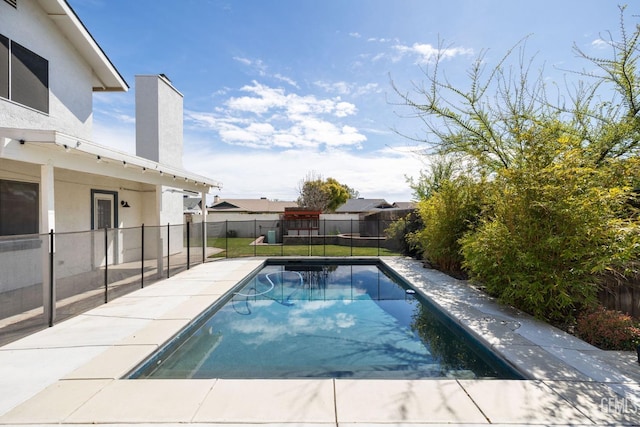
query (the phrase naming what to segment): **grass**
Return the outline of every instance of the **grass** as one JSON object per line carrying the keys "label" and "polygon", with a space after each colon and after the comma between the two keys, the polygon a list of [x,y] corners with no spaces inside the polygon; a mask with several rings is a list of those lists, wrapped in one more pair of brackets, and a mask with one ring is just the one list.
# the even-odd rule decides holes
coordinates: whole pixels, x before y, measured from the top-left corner
{"label": "grass", "polygon": [[223,252],[211,256],[213,257],[222,258],[226,257],[230,258],[252,256],[389,256],[400,255],[400,253],[383,248],[371,247],[356,247],[333,245],[254,245],[250,244],[255,240],[251,238],[208,238],[207,247],[215,247],[223,249]]}

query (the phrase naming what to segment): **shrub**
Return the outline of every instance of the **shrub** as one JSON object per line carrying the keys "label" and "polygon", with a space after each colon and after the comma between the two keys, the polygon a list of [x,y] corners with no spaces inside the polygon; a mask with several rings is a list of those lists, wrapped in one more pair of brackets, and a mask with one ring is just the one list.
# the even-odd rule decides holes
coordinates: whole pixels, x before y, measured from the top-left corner
{"label": "shrub", "polygon": [[463,260],[460,251],[459,239],[476,224],[482,210],[483,194],[481,182],[476,182],[468,176],[463,176],[441,182],[439,188],[429,198],[418,203],[418,211],[424,225],[424,228],[411,235],[410,242],[420,249],[424,258],[437,268],[446,272],[457,274],[461,273]]}
{"label": "shrub", "polygon": [[630,193],[623,182],[629,175],[620,175],[614,166],[590,166],[580,151],[564,147],[548,158],[549,152],[533,153],[524,166],[500,171],[492,187],[494,191],[488,197],[492,207],[491,216],[485,216],[478,227],[465,235],[461,242],[464,264],[471,274],[485,285],[488,291],[507,303],[560,326],[571,324],[575,319],[575,314],[595,304],[601,273],[617,267],[638,256],[638,245],[632,242],[637,238],[638,223],[621,212]]}
{"label": "shrub", "polygon": [[394,221],[384,230],[387,240],[395,247],[399,248],[402,254],[416,258],[420,256],[420,251],[411,238],[412,235],[423,227],[423,225],[420,217],[416,212],[412,212]]}
{"label": "shrub", "polygon": [[593,345],[605,350],[635,350],[637,345],[640,344],[640,329],[635,321],[630,316],[618,311],[605,309],[604,307],[599,307],[595,310],[584,314],[578,317],[576,329],[577,335],[582,339]]}

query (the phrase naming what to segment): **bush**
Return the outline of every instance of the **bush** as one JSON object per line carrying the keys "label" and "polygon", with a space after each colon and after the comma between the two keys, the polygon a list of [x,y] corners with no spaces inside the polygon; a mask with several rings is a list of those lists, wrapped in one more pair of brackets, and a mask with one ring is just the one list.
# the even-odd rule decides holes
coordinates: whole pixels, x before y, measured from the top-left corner
{"label": "bush", "polygon": [[416,212],[412,212],[392,222],[384,231],[386,237],[393,246],[399,248],[402,254],[416,258],[420,257],[420,250],[411,239],[410,236],[423,227],[423,225],[420,217]]}
{"label": "bush", "polygon": [[418,203],[418,211],[424,225],[423,229],[413,233],[410,237],[410,242],[420,249],[424,258],[437,268],[446,272],[459,275],[462,270],[462,258],[459,241],[464,234],[475,226],[482,210],[483,200],[483,184],[475,181],[466,175],[440,183],[440,188],[427,199]]}
{"label": "bush", "polygon": [[564,149],[548,160],[548,153],[534,153],[523,167],[501,170],[492,186],[494,190],[489,197],[492,208],[492,215],[484,217],[480,225],[461,240],[464,265],[472,275],[484,284],[489,292],[502,300],[540,318],[562,327],[575,321],[575,314],[595,304],[601,273],[613,269],[638,256],[638,246],[633,242],[637,237],[638,223],[632,219],[620,219],[629,215],[621,212],[630,193],[623,182],[629,175],[619,173],[615,166],[590,167],[579,150]]}
{"label": "bush", "polygon": [[587,342],[604,350],[635,350],[637,345],[640,344],[640,329],[631,316],[622,313],[618,311],[605,309],[604,307],[598,307],[597,309],[580,316],[577,322],[576,332],[579,337]]}

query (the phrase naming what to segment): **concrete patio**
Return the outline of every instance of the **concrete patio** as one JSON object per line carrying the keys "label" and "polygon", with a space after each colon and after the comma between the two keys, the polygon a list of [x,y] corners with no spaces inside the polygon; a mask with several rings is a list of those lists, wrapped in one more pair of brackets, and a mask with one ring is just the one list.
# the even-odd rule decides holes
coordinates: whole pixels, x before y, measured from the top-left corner
{"label": "concrete patio", "polygon": [[529,380],[360,380],[338,379],[302,380],[127,380],[122,377],[243,278],[261,265],[265,259],[244,258],[209,262],[153,285],[124,296],[69,320],[0,348],[0,425],[104,424],[171,425],[315,425],[319,426],[378,425],[640,425],[640,369],[635,354],[623,352],[604,352],[513,309],[502,306],[472,287],[436,271],[423,268],[419,262],[403,258],[383,258],[383,262],[404,277],[467,330],[487,343],[526,376]]}

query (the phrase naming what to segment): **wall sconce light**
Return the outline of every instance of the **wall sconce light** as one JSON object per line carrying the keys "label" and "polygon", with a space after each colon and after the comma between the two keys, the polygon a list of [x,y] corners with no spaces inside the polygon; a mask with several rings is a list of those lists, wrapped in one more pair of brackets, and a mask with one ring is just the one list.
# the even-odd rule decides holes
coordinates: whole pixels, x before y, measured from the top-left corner
{"label": "wall sconce light", "polygon": [[121,206],[124,208],[130,208],[130,206],[127,201],[123,201],[125,200],[121,201]]}
{"label": "wall sconce light", "polygon": [[142,170],[143,175],[146,171],[146,167],[143,167]]}
{"label": "wall sconce light", "polygon": [[123,167],[126,168],[127,168],[127,162],[125,161],[123,161]]}
{"label": "wall sconce light", "polygon": [[69,153],[67,152],[70,152],[70,147],[66,144],[63,145],[65,152]]}
{"label": "wall sconce light", "polygon": [[159,172],[160,176],[163,176],[164,175],[163,171],[160,170]]}
{"label": "wall sconce light", "polygon": [[97,163],[101,163],[102,161],[101,156],[98,155],[97,158]]}

